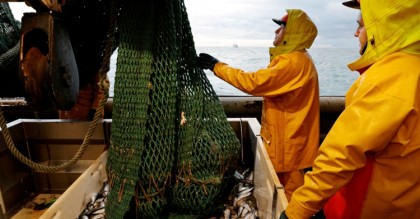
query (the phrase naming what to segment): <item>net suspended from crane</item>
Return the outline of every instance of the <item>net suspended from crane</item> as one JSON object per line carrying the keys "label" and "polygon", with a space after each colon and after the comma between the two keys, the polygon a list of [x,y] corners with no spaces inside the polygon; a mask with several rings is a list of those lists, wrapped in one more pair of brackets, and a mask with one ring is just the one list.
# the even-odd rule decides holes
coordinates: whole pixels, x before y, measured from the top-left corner
{"label": "net suspended from crane", "polygon": [[121,8],[118,23],[119,42],[114,94],[113,116],[110,151],[107,166],[111,189],[106,208],[107,218],[132,218],[132,214],[139,218],[156,218],[168,216],[169,212],[179,214],[207,215],[221,207],[219,201],[226,183],[226,172],[236,164],[240,144],[228,121],[218,98],[204,72],[196,65],[196,52],[186,9],[183,0],[176,1],[170,0],[113,0],[119,2]]}

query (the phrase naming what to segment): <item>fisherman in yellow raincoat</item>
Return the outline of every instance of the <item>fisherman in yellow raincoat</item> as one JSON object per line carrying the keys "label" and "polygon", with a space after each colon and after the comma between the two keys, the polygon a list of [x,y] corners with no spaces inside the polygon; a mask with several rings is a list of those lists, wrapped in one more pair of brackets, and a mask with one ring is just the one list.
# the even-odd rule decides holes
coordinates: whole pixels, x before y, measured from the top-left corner
{"label": "fisherman in yellow raincoat", "polygon": [[296,9],[290,9],[282,19],[273,19],[280,27],[275,31],[276,35],[273,43],[275,47],[270,48],[270,63],[266,69],[261,69],[255,72],[246,72],[240,69],[232,67],[207,54],[199,54],[198,63],[201,68],[212,70],[217,76],[242,91],[252,95],[264,97],[261,124],[261,136],[281,183],[285,186],[286,195],[289,200],[293,192],[303,184],[303,169],[311,167],[319,146],[319,92],[318,75],[312,59],[306,49],[310,48],[317,34],[317,28],[304,11]]}
{"label": "fisherman in yellow raincoat", "polygon": [[361,58],[349,65],[350,70],[358,70],[361,74],[346,94],[346,107],[333,126],[323,142],[313,166],[313,171],[305,175],[305,184],[295,191],[285,213],[281,218],[309,218],[323,207],[327,219],[390,218],[420,218],[420,24],[420,0],[387,1],[361,0],[360,7],[365,29],[367,46]]}
{"label": "fisherman in yellow raincoat", "polygon": [[[79,95],[77,101],[72,109],[68,110],[59,110],[58,115],[60,119],[69,119],[88,120],[92,120],[96,111],[99,107],[102,99],[104,95],[104,91],[100,87],[98,84],[100,81],[98,75],[94,79],[83,88],[79,90]],[[105,117],[103,112],[102,112],[101,118]]]}

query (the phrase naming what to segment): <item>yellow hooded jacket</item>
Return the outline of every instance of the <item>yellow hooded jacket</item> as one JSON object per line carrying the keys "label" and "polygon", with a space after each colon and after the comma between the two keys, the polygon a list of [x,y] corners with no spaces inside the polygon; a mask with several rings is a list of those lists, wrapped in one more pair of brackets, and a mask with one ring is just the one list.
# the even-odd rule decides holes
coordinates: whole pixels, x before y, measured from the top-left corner
{"label": "yellow hooded jacket", "polygon": [[359,60],[348,65],[353,70],[367,69],[351,87],[346,95],[346,107],[326,137],[321,146],[313,167],[313,171],[306,174],[304,185],[295,191],[286,211],[288,218],[309,218],[323,207],[327,219],[342,218],[417,218],[420,214],[420,59],[420,0],[387,1],[361,0],[361,8],[369,43],[365,53]]}
{"label": "yellow hooded jacket", "polygon": [[319,146],[319,92],[317,71],[310,56],[305,49],[310,47],[317,34],[317,30],[314,24],[304,12],[300,10],[293,9],[288,11],[288,20],[284,38],[281,46],[270,49],[271,61],[266,69],[261,69],[255,72],[245,72],[241,69],[233,68],[224,63],[218,62],[213,69],[215,75],[239,89],[251,95],[264,97],[263,102],[261,135],[276,172],[288,172],[311,167]]}

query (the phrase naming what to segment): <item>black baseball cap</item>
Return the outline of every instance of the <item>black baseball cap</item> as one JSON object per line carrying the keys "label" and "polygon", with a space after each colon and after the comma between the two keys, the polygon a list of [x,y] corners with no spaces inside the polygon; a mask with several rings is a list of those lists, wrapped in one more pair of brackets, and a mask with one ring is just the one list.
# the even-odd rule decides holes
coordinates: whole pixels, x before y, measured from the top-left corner
{"label": "black baseball cap", "polygon": [[360,3],[356,0],[352,0],[350,1],[342,2],[343,5],[354,9],[360,9]]}
{"label": "black baseball cap", "polygon": [[285,15],[280,19],[275,18],[271,19],[274,20],[272,21],[279,25],[284,25],[285,27],[288,19],[288,14],[287,14]]}

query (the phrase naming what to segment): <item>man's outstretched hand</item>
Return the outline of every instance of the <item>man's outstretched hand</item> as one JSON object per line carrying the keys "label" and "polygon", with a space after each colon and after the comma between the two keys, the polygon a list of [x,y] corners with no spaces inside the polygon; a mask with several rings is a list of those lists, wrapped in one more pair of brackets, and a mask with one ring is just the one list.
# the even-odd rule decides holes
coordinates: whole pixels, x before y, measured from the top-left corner
{"label": "man's outstretched hand", "polygon": [[197,58],[197,63],[200,68],[205,69],[209,69],[213,71],[213,69],[216,63],[219,62],[217,59],[210,55],[205,53],[200,53],[198,57]]}

